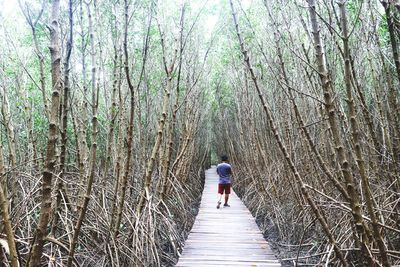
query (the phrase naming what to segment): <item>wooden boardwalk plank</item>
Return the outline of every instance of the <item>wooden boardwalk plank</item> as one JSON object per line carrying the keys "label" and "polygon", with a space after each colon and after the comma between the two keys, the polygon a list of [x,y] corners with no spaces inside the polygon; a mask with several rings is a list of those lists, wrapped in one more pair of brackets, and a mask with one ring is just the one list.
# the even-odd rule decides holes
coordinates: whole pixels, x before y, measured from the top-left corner
{"label": "wooden boardwalk plank", "polygon": [[216,209],[218,176],[214,167],[206,171],[206,179],[199,212],[191,231],[185,243],[185,246],[176,267],[211,267],[234,266],[273,267],[281,265],[274,255],[267,242],[263,237],[254,219],[249,211],[233,191],[230,197],[229,203],[231,207]]}

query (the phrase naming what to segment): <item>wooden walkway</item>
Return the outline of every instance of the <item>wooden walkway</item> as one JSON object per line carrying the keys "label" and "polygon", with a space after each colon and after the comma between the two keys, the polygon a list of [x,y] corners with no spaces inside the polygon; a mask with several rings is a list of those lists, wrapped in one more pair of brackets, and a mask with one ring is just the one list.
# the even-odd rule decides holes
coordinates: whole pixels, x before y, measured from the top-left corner
{"label": "wooden walkway", "polygon": [[216,210],[218,176],[214,167],[206,171],[206,179],[199,212],[195,222],[186,242],[181,256],[175,267],[202,267],[241,266],[239,267],[252,266],[263,267],[282,266],[275,257],[268,244],[263,237],[254,219],[249,211],[233,191],[228,202],[232,207],[222,207]]}

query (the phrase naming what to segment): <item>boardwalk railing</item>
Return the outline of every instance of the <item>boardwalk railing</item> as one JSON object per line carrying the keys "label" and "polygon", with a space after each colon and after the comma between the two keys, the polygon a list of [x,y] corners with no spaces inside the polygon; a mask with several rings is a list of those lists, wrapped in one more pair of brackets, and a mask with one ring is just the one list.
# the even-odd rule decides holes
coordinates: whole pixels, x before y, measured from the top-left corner
{"label": "boardwalk railing", "polygon": [[206,171],[206,179],[199,212],[195,222],[186,242],[181,256],[176,266],[183,267],[239,266],[243,267],[248,266],[268,267],[277,266],[281,266],[263,236],[249,211],[233,191],[228,202],[232,207],[226,207],[216,208],[217,202],[217,190],[218,178],[215,167]]}

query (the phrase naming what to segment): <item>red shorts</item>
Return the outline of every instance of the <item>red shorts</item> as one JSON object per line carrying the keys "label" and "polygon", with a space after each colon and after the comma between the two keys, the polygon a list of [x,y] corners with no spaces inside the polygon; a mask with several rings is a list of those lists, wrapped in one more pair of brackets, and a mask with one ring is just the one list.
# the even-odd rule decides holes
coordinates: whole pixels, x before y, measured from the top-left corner
{"label": "red shorts", "polygon": [[231,188],[231,184],[218,184],[218,194],[223,194],[225,191],[225,194],[230,194]]}

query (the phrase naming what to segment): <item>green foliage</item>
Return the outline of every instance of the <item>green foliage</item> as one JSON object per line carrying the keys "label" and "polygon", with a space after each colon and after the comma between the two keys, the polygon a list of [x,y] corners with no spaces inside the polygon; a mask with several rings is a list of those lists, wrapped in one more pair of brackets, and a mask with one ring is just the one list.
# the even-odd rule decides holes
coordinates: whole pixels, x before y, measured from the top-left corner
{"label": "green foliage", "polygon": [[33,117],[34,132],[39,133],[45,132],[46,129],[47,131],[48,124],[47,120],[43,113],[39,111],[37,111],[32,113]]}
{"label": "green foliage", "polygon": [[383,47],[389,46],[390,44],[390,38],[388,26],[387,22],[386,15],[383,15],[382,19],[380,20],[378,25],[377,30],[379,36],[380,42]]}
{"label": "green foliage", "polygon": [[347,9],[349,18],[349,22],[352,24],[350,26],[352,27],[354,23],[357,26],[361,26],[361,21],[359,16],[360,8],[363,4],[363,1],[357,0],[348,0],[347,3]]}

